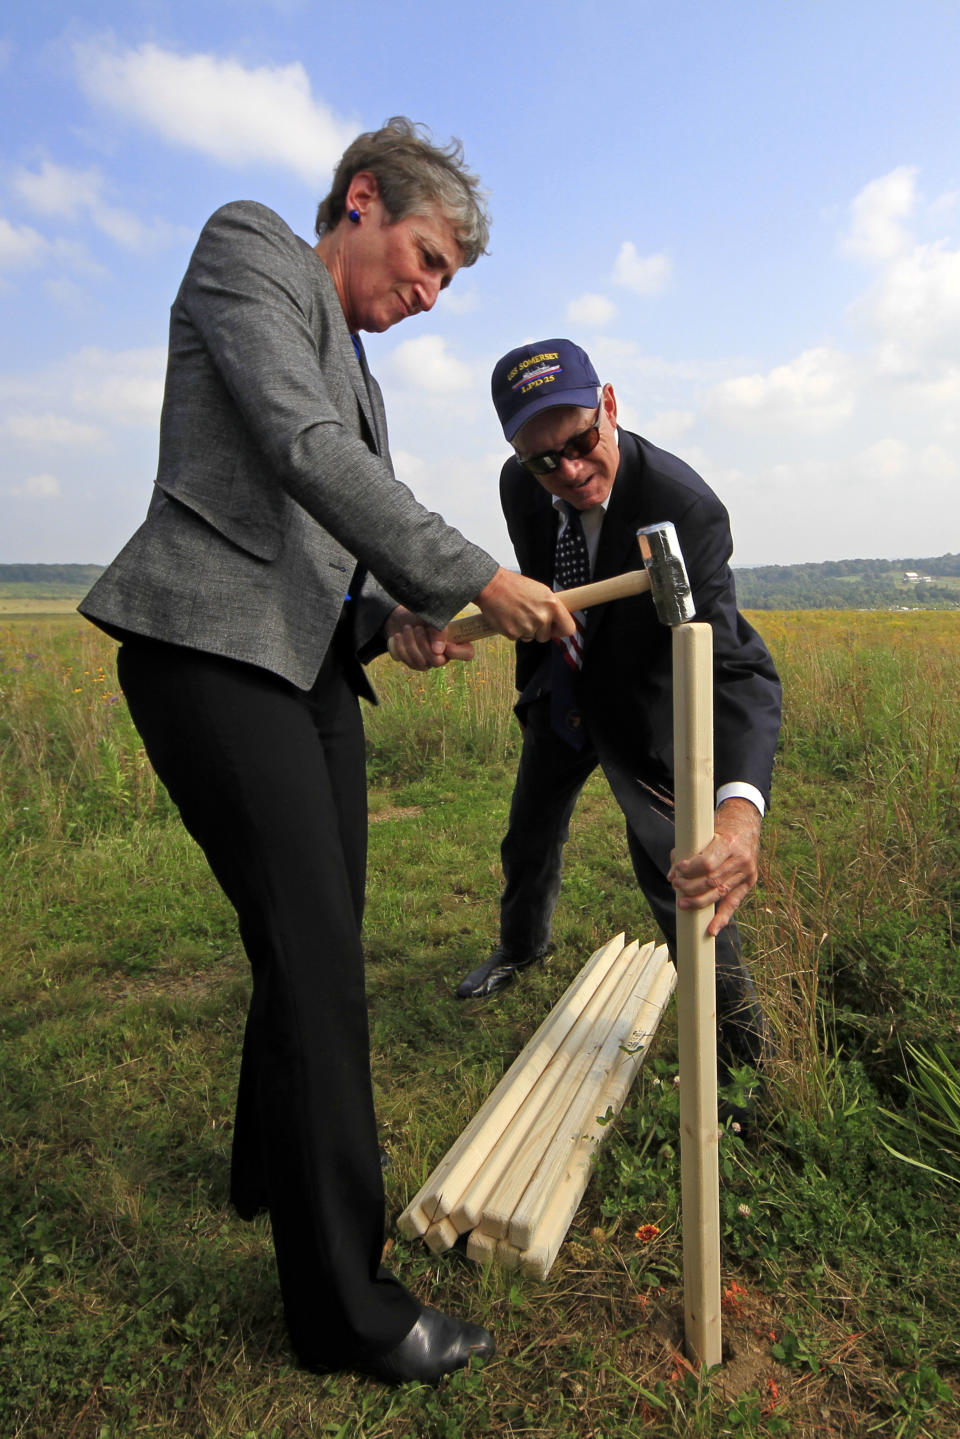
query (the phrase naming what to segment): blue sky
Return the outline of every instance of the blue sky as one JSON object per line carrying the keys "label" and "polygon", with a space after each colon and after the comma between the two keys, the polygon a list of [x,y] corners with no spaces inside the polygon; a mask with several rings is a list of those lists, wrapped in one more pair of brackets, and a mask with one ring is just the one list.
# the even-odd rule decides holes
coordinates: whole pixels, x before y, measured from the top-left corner
{"label": "blue sky", "polygon": [[351,136],[400,112],[462,142],[491,195],[492,254],[459,275],[433,311],[368,340],[368,355],[385,391],[396,470],[421,498],[508,564],[513,560],[495,495],[505,449],[489,400],[489,372],[499,355],[524,340],[566,335],[584,345],[617,394],[623,423],[691,462],[729,506],[739,565],[855,557],[916,557],[960,550],[960,10],[957,0],[871,0],[583,4],[570,0],[455,6],[258,0],[96,1],[80,8],[19,0],[0,26],[0,562],[107,562],[143,518],[153,479],[168,311],[200,225],[221,202],[244,197],[270,204],[306,239],[335,161]]}

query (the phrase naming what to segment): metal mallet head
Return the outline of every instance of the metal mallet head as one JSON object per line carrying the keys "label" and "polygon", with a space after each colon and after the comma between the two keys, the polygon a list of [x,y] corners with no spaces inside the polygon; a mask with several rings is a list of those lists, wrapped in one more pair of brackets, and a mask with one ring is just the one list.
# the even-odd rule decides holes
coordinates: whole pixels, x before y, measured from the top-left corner
{"label": "metal mallet head", "polygon": [[644,565],[650,580],[652,598],[660,621],[670,628],[691,621],[696,613],[687,572],[675,528],[672,522],[667,521],[645,527],[637,531],[637,537]]}

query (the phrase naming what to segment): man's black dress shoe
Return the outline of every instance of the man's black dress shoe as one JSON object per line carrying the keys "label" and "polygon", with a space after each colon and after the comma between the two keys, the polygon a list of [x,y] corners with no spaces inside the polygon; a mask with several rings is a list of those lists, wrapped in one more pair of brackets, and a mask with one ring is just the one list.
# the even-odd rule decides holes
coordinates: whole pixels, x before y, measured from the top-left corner
{"label": "man's black dress shoe", "polygon": [[485,1360],[494,1353],[495,1343],[490,1333],[480,1326],[457,1319],[429,1306],[423,1306],[418,1320],[402,1342],[386,1354],[355,1366],[362,1371],[391,1384],[414,1382],[437,1385],[445,1375],[467,1365],[474,1356]]}
{"label": "man's black dress shoe", "polygon": [[460,999],[486,997],[511,983],[516,972],[544,958],[543,954],[515,957],[499,946],[485,962],[465,976],[456,989],[456,997]]}

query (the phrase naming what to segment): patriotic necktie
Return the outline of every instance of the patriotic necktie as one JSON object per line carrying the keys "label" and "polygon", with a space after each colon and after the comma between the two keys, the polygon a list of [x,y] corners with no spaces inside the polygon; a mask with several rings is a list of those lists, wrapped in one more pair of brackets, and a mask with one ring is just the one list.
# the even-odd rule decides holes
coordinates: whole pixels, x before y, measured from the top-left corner
{"label": "patriotic necktie", "polygon": [[[573,611],[577,628],[573,635],[555,641],[551,669],[551,725],[555,732],[575,748],[582,748],[587,740],[579,705],[578,686],[579,671],[582,665],[585,611]],[[589,557],[579,512],[564,500],[563,510],[565,517],[557,537],[554,589],[565,590],[590,582]]]}

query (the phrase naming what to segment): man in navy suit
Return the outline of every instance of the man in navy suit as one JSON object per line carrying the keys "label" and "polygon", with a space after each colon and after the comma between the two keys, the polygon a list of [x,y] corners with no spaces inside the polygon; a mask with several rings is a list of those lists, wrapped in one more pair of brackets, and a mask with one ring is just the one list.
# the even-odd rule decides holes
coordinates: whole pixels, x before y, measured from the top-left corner
{"label": "man in navy suit", "polygon": [[493,369],[492,395],[506,437],[516,451],[500,473],[501,501],[521,571],[559,589],[642,565],[635,532],[644,526],[670,519],[676,528],[691,582],[698,620],[710,621],[714,636],[716,820],[713,840],[697,857],[674,864],[671,632],[660,623],[647,593],[582,613],[573,641],[517,644],[517,714],[523,728],[523,745],[502,855],[504,876],[499,947],[457,987],[460,999],[491,995],[547,952],[570,818],[586,778],[600,764],[626,820],[628,844],[636,878],[670,947],[675,949],[675,908],[718,907],[709,931],[716,936],[718,1040],[722,1079],[733,1066],[761,1063],[771,1043],[752,979],[743,959],[733,913],[756,882],[759,839],[780,723],[780,684],[763,641],[738,611],[729,561],[733,546],[726,510],[701,478],[683,461],[617,426],[617,403],[611,384],[602,385],[586,352],[562,338],[513,349]]}

